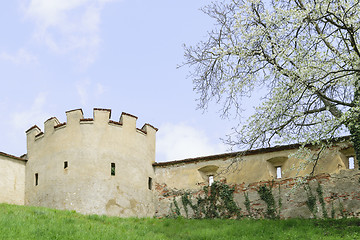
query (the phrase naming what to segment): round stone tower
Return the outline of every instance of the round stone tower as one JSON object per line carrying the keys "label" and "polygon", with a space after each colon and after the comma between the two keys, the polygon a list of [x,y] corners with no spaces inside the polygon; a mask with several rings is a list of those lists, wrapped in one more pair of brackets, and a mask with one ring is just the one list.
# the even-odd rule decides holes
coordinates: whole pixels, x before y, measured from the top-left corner
{"label": "round stone tower", "polygon": [[70,209],[86,214],[102,214],[126,217],[133,216],[142,217],[154,215],[154,208],[152,188],[152,181],[154,174],[152,165],[155,161],[155,137],[157,129],[147,123],[140,129],[136,128],[137,117],[123,112],[118,122],[110,120],[111,110],[107,109],[94,109],[93,119],[84,119],[82,109],[66,111],[67,123],[61,123],[55,118],[50,118],[45,122],[44,133],[36,125],[26,131],[27,137],[27,154],[28,160],[26,168],[25,204],[29,205],[42,206],[60,209]]}

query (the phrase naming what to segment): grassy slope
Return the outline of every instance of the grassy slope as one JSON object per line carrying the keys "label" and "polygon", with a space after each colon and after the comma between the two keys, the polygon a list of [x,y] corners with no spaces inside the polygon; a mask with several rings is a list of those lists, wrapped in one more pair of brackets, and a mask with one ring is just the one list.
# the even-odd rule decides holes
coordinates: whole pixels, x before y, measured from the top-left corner
{"label": "grassy slope", "polygon": [[83,215],[73,212],[34,207],[15,206],[15,205],[0,204],[0,239],[71,239],[113,239],[208,239],[254,239],[258,240],[263,239],[360,239],[360,219],[334,220],[302,220],[298,219],[286,220],[206,220],[176,219],[144,219],[130,218],[126,219],[93,215]]}

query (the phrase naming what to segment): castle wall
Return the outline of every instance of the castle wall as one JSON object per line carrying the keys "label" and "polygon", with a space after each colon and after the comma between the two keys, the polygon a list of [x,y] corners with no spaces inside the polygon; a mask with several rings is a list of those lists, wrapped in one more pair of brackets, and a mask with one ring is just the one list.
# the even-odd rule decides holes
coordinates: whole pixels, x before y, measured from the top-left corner
{"label": "castle wall", "polygon": [[[312,171],[313,163],[307,163],[305,158],[301,158],[301,156],[288,157],[298,151],[298,145],[289,145],[289,146],[255,150],[246,152],[217,155],[164,163],[160,163],[154,164],[155,169],[156,181],[159,184],[165,184],[170,188],[194,190],[198,189],[207,184],[209,176],[213,176],[215,181],[225,180],[228,184],[234,184],[249,183],[263,181],[269,181],[277,178],[276,168],[281,166],[281,178],[287,178],[307,175]],[[315,175],[323,173],[337,173],[341,170],[348,168],[348,157],[355,155],[352,148],[344,147],[348,150],[340,150],[344,148],[343,143],[342,146],[334,146],[322,154],[316,166],[314,173]]]}
{"label": "castle wall", "polygon": [[[56,118],[51,118],[45,122],[45,130],[42,134],[39,128],[33,127],[27,131],[28,157],[28,162],[26,170],[26,179],[25,204],[39,206],[43,206],[60,209],[71,209],[86,214],[104,214],[124,217],[135,216],[140,217],[153,216],[154,212],[153,192],[149,188],[149,178],[154,179],[152,164],[155,160],[155,135],[157,129],[147,124],[141,129],[136,128],[136,117],[129,114],[122,114],[119,122],[110,121],[110,110],[104,109],[94,109],[94,119],[84,119],[81,109],[67,112],[67,124],[60,124]],[[115,169],[111,169],[115,163]]]}
{"label": "castle wall", "polygon": [[[234,199],[238,207],[242,208],[239,215],[254,218],[265,218],[267,206],[263,200],[261,200],[257,191],[261,185],[272,186],[272,194],[275,200],[276,214],[280,213],[280,218],[314,218],[314,214],[309,209],[306,203],[309,199],[308,194],[304,188],[305,185],[309,187],[312,194],[316,198],[315,205],[315,214],[317,218],[323,218],[325,211],[328,217],[340,218],[349,217],[360,217],[360,194],[359,189],[360,175],[360,171],[356,169],[348,169],[330,174],[320,174],[307,180],[300,185],[299,178],[288,178],[269,181],[256,182],[247,184],[243,183],[229,184],[235,188],[234,195]],[[164,184],[156,184],[156,192],[158,201],[156,203],[156,217],[173,216],[175,212],[174,199],[176,201],[182,216],[187,216],[182,202],[182,197],[184,193],[188,193],[193,204],[196,205],[196,198],[205,194],[202,188],[196,190],[172,188]],[[317,191],[319,183],[323,192],[324,210],[323,208]],[[250,213],[245,206],[245,194],[247,194],[250,202]],[[187,211],[190,217],[194,217],[194,211],[187,205]],[[279,201],[282,203],[279,208]]]}
{"label": "castle wall", "polygon": [[26,160],[0,152],[0,203],[6,203],[22,205],[24,204],[25,182],[25,172]]}
{"label": "castle wall", "polygon": [[[0,152],[0,191],[5,194],[0,194],[0,202],[30,205],[72,210],[85,214],[101,214],[125,217],[140,217],[165,216],[169,214],[171,204],[174,198],[181,202],[181,197],[185,192],[190,193],[195,197],[204,193],[203,188],[208,186],[212,180],[224,182],[235,187],[235,199],[244,211],[244,193],[249,194],[254,212],[252,217],[261,217],[265,210],[265,205],[259,198],[257,192],[258,187],[263,184],[274,184],[282,190],[276,196],[284,202],[282,217],[311,217],[306,210],[306,192],[294,188],[301,176],[307,176],[312,170],[317,177],[307,180],[314,190],[318,181],[324,185],[327,210],[340,201],[352,216],[360,217],[360,198],[358,187],[360,172],[356,170],[349,170],[350,160],[354,160],[355,169],[359,168],[354,151],[349,142],[340,141],[318,155],[319,150],[314,147],[307,153],[298,154],[299,144],[252,150],[243,152],[222,154],[162,163],[155,163],[155,137],[157,129],[147,123],[140,129],[136,127],[137,117],[122,112],[119,122],[110,120],[111,111],[107,109],[94,109],[93,119],[84,119],[82,109],[66,111],[67,121],[61,124],[56,118],[49,118],[44,124],[44,133],[35,125],[27,131],[27,151],[26,160]],[[315,169],[309,160],[319,156]]]}

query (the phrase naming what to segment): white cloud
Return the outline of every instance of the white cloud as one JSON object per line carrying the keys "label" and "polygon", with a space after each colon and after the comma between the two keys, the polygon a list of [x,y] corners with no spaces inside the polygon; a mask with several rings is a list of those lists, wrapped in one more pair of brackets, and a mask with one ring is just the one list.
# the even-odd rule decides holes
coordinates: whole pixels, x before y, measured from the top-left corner
{"label": "white cloud", "polygon": [[182,123],[180,124],[165,124],[158,129],[160,129],[157,135],[157,161],[162,161],[177,160],[189,158],[209,155],[222,153],[226,151],[226,146],[221,143],[211,143],[205,133],[191,126]]}
{"label": "white cloud", "polygon": [[36,39],[45,44],[53,51],[60,54],[70,53],[75,53],[75,57],[79,59],[81,65],[87,66],[95,60],[97,48],[101,40],[99,33],[99,28],[101,20],[101,12],[105,4],[117,0],[31,0],[27,0],[23,7],[26,17],[34,21],[36,25],[34,35]]}
{"label": "white cloud", "polygon": [[100,83],[93,84],[89,79],[84,79],[86,80],[78,81],[76,84],[76,88],[78,96],[79,96],[81,105],[85,107],[86,106],[88,105],[90,97],[91,99],[93,98],[97,99],[101,97],[104,93],[105,91],[105,87]]}
{"label": "white cloud", "polygon": [[89,80],[85,80],[77,83],[76,86],[77,92],[80,98],[80,103],[81,101],[82,106],[86,106],[88,101],[88,91],[87,89],[90,84],[90,82]]}
{"label": "white cloud", "polygon": [[44,121],[48,118],[49,118],[49,114],[44,111],[44,107],[46,102],[46,94],[44,93],[39,93],[33,102],[30,108],[27,109],[23,111],[14,113],[12,115],[12,123],[16,130],[17,129],[26,130],[30,127],[36,124],[40,127],[42,127]]}
{"label": "white cloud", "polygon": [[95,96],[96,95],[98,97],[102,95],[105,91],[105,89],[103,85],[99,83],[97,83],[96,88]]}
{"label": "white cloud", "polygon": [[13,63],[18,65],[23,64],[37,64],[38,62],[38,60],[36,56],[30,53],[26,50],[22,48],[21,49],[17,49],[19,50],[14,54],[10,54],[6,52],[4,52],[0,53],[0,59],[2,60],[9,61]]}

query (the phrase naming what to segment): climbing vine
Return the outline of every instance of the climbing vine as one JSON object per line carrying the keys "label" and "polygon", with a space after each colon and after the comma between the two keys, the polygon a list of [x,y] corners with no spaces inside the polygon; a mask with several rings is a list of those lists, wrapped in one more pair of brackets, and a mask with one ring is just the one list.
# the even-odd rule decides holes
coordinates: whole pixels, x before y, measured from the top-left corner
{"label": "climbing vine", "polygon": [[[171,211],[169,216],[167,217],[174,218],[181,216],[180,209],[176,200],[174,196],[173,201],[170,205],[170,209]],[[174,209],[173,207],[174,205]]]}
{"label": "climbing vine", "polygon": [[[234,196],[235,186],[231,187],[223,183],[218,182],[214,182],[211,186],[206,186],[203,188],[204,194],[200,195],[193,201],[190,193],[186,193],[181,196],[181,200],[187,219],[189,216],[189,208],[194,212],[194,218],[237,218],[241,217],[241,208],[237,206],[234,200]],[[178,207],[178,204],[175,205],[176,200],[174,198],[174,205]],[[176,213],[176,207],[175,210]]]}
{"label": "climbing vine", "polygon": [[[210,186],[203,187],[202,191],[190,192],[178,191],[174,192],[173,199],[170,205],[171,212],[167,217],[178,218],[176,217],[197,218],[199,219],[204,218],[237,219],[243,217],[241,209],[234,200],[235,186],[230,186],[224,183],[219,182],[215,182]],[[247,216],[256,218],[262,216],[268,219],[279,219],[281,214],[282,204],[280,184],[278,187],[278,199],[274,198],[273,191],[274,182],[270,184],[264,184],[258,187],[257,190],[259,197],[266,205],[265,212],[261,209],[251,209],[251,203],[248,192],[244,192],[244,204],[247,212]],[[330,198],[331,200],[331,211],[327,213],[326,203],[324,199],[324,193],[321,185],[318,181],[315,193],[307,182],[303,186],[307,196],[306,205],[314,218],[318,217],[317,215],[320,210],[317,205],[319,202],[321,206],[322,218],[336,218],[336,212],[339,211],[342,218],[347,218],[349,214],[339,199],[338,209],[334,207],[334,201],[337,197],[337,194],[332,194]]]}
{"label": "climbing vine", "polygon": [[316,201],[316,197],[314,196],[310,187],[308,184],[305,184],[304,187],[305,193],[306,191],[307,197],[306,204],[308,208],[313,215],[314,218],[317,218],[316,214],[317,212]]}
{"label": "climbing vine", "polygon": [[248,216],[251,217],[252,215],[250,204],[250,199],[249,201],[248,193],[245,193],[244,191],[244,197],[245,199],[244,204],[248,213]]}
{"label": "climbing vine", "polygon": [[[266,207],[266,212],[264,217],[270,219],[276,219],[280,218],[280,210],[281,200],[279,200],[278,204],[279,208],[279,212],[277,214],[276,209],[277,209],[275,199],[272,192],[272,185],[269,185],[269,187],[264,184],[259,187],[257,191],[259,195],[261,200],[262,200],[266,203],[267,209]],[[279,197],[280,199],[280,194]]]}
{"label": "climbing vine", "polygon": [[319,201],[321,205],[322,209],[322,212],[323,218],[328,218],[328,214],[326,208],[324,200],[322,187],[318,181],[318,187],[317,185],[316,191],[318,195]]}

